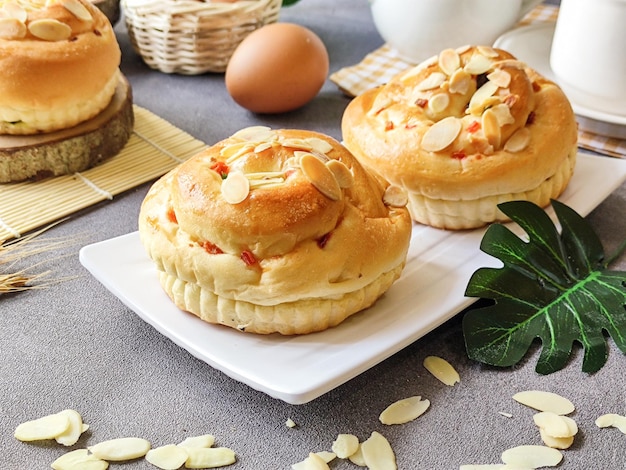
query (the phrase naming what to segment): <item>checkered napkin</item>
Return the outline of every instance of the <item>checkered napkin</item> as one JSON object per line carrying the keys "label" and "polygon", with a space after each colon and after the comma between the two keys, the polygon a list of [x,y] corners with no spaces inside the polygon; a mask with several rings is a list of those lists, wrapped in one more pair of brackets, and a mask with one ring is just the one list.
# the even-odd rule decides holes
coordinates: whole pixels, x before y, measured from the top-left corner
{"label": "checkered napkin", "polygon": [[[343,68],[330,75],[330,80],[337,85],[342,92],[349,96],[356,96],[371,88],[381,85],[387,82],[394,76],[416,65],[399,57],[398,53],[386,43],[385,45],[366,55],[361,62],[355,65]],[[586,149],[612,156],[626,158],[626,141],[619,139],[602,136],[580,130],[579,135],[579,146]],[[558,7],[551,5],[539,5],[525,16],[517,26],[521,26],[544,22],[555,22],[558,14]]]}

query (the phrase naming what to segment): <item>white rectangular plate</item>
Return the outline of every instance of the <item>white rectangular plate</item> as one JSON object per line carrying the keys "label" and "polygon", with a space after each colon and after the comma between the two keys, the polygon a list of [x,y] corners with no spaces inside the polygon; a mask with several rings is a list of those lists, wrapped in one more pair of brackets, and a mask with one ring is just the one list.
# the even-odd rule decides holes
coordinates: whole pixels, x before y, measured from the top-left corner
{"label": "white rectangular plate", "polygon": [[[174,306],[161,288],[153,263],[146,255],[136,232],[83,247],[80,253],[81,263],[116,296],[148,323],[190,353],[231,377],[271,396],[292,404],[306,403],[344,383],[412,343],[473,303],[475,299],[464,297],[465,288],[474,271],[483,266],[497,266],[499,262],[478,250],[485,229],[454,232],[415,225],[406,266],[402,276],[374,306],[351,317],[337,327],[315,334],[291,337],[277,335],[261,336],[242,333],[230,328],[208,324]],[[626,180],[626,161],[580,153],[574,177],[560,200],[582,215],[586,215]]]}

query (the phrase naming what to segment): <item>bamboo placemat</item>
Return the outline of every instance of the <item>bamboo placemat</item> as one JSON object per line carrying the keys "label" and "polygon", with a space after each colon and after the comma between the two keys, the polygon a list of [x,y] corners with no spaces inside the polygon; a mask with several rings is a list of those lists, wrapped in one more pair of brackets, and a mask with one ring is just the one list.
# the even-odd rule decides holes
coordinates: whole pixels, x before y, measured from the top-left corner
{"label": "bamboo placemat", "polygon": [[[394,49],[386,44],[364,56],[362,61],[355,65],[343,68],[333,73],[330,78],[347,96],[356,96],[367,90],[388,82],[391,78],[416,65],[403,60]],[[579,135],[579,146],[586,149],[617,157],[626,157],[626,141],[620,139],[607,137],[580,130]],[[556,22],[558,14],[558,7],[553,5],[539,5],[528,13],[517,26],[522,26],[546,22]]]}
{"label": "bamboo placemat", "polygon": [[111,199],[116,195],[160,176],[205,148],[206,144],[192,137],[144,108],[134,105],[135,123],[133,132],[128,142],[119,154],[91,169],[75,174],[50,178],[36,182],[0,184],[0,241],[19,236],[24,233],[55,221],[103,200]]}

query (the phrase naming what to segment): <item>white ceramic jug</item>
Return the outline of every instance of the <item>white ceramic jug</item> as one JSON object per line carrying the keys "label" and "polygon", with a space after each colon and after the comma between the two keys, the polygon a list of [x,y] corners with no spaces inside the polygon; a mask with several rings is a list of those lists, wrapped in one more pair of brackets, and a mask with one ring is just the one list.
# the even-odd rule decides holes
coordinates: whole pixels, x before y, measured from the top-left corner
{"label": "white ceramic jug", "polygon": [[474,45],[491,45],[503,33],[514,26],[520,19],[542,0],[370,0],[373,21],[379,33],[386,42],[398,51],[401,57],[411,62],[416,63],[426,59],[447,48],[454,48],[469,44]]}

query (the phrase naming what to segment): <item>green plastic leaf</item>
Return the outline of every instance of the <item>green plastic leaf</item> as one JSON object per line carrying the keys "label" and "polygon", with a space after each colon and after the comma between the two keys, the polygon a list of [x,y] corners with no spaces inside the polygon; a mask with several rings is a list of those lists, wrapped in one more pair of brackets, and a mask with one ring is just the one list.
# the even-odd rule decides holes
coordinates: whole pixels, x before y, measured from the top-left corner
{"label": "green plastic leaf", "polygon": [[503,262],[503,268],[480,268],[471,276],[465,295],[493,300],[488,306],[469,310],[463,318],[463,332],[467,351],[470,358],[483,363],[505,367],[514,365],[525,356],[535,339],[540,338],[542,348],[536,367],[537,373],[548,374],[564,368],[570,357],[574,343],[580,343],[584,351],[582,371],[592,373],[598,371],[606,362],[608,351],[605,333],[609,334],[622,352],[626,353],[626,272],[609,270],[601,242],[587,221],[569,207],[557,201],[551,202],[561,228],[560,232],[545,211],[535,204],[525,201],[515,201],[500,204],[499,208],[525,231],[526,236],[522,239],[502,224],[494,224],[488,228],[481,242],[481,250]]}

